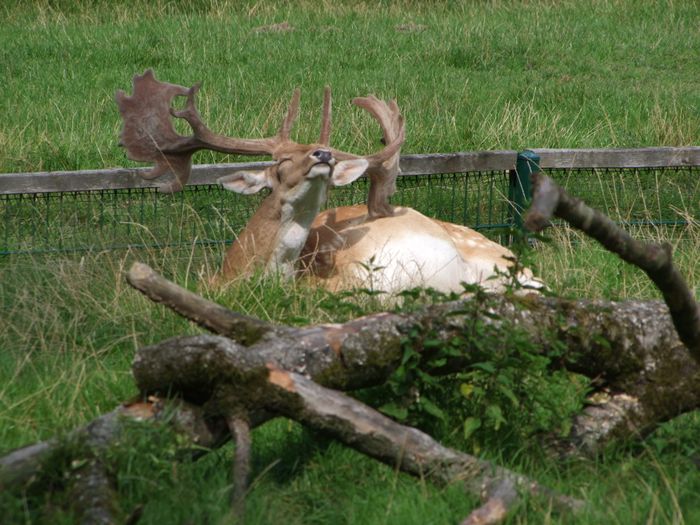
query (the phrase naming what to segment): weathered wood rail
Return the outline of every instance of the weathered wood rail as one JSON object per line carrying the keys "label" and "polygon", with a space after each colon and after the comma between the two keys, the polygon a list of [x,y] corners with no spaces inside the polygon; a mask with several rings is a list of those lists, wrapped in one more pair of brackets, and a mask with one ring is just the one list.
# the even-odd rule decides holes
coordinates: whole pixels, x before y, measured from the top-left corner
{"label": "weathered wood rail", "polygon": [[[532,149],[540,158],[540,168],[547,169],[648,168],[690,166],[700,166],[700,147],[657,147],[630,149]],[[107,190],[137,188],[154,188],[163,183],[159,180],[145,180],[138,174],[151,168],[113,168],[115,169],[0,174],[0,195]],[[401,157],[401,175],[408,176],[486,171],[506,171],[515,169],[518,152],[513,150],[465,152],[442,154],[406,155]],[[271,162],[248,162],[246,163],[206,164],[194,166],[188,185],[201,185],[216,184],[219,177],[241,169],[257,169],[268,166]]]}

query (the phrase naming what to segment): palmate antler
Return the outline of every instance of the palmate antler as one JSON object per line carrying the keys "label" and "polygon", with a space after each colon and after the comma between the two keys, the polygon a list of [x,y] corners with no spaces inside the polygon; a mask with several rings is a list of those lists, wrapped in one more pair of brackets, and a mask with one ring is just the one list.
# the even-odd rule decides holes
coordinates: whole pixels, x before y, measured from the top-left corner
{"label": "palmate antler", "polygon": [[[129,157],[133,160],[155,162],[154,168],[142,176],[150,180],[172,172],[176,179],[167,186],[161,187],[159,191],[167,193],[181,191],[190,176],[193,155],[197,150],[206,149],[227,153],[254,155],[270,155],[275,158],[284,145],[295,144],[290,138],[291,129],[299,109],[300,91],[295,90],[286,116],[276,136],[262,139],[245,139],[228,137],[214,133],[203,123],[195,105],[195,96],[199,88],[199,83],[189,88],[156,80],[151,69],[133,78],[133,96],[128,96],[120,89],[116,94],[116,100],[124,122],[120,144],[126,148]],[[394,193],[400,150],[404,137],[403,119],[394,100],[388,103],[371,96],[355,99],[353,103],[369,111],[381,126],[385,146],[380,152],[364,157],[331,149],[337,161],[366,158],[371,182],[368,200],[369,213],[371,217],[394,215],[387,199]],[[325,88],[321,131],[318,145],[327,147],[330,141],[331,127],[331,89]],[[172,117],[182,118],[188,122],[193,131],[193,136],[184,136],[177,133],[173,126]],[[185,109],[178,111],[170,107],[175,96],[187,96]]]}
{"label": "palmate antler", "polygon": [[[153,71],[149,69],[144,74],[133,78],[133,94],[130,98],[120,89],[116,94],[116,101],[124,122],[120,145],[126,148],[129,157],[133,160],[155,162],[154,168],[142,177],[152,179],[172,172],[176,179],[169,185],[159,189],[166,193],[180,191],[188,180],[191,169],[191,157],[197,150],[206,149],[227,153],[258,155],[272,155],[279,146],[289,141],[290,131],[298,112],[300,93],[298,89],[294,92],[287,115],[277,135],[273,137],[260,139],[243,139],[227,137],[213,133],[203,122],[195,106],[195,96],[199,88],[199,83],[189,88],[156,80]],[[182,136],[175,131],[172,122],[172,116],[185,119],[195,133],[191,136]],[[170,106],[175,96],[187,96],[185,110],[176,111]]]}

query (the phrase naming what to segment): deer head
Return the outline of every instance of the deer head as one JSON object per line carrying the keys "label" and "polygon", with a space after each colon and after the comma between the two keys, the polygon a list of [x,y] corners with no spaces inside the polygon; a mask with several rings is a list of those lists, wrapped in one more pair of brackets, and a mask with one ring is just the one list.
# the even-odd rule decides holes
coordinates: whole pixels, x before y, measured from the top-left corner
{"label": "deer head", "polygon": [[[150,69],[133,79],[133,95],[129,97],[122,91],[116,92],[116,100],[124,122],[120,144],[126,148],[129,157],[134,160],[155,162],[154,168],[143,176],[149,179],[172,173],[175,181],[159,189],[163,192],[181,191],[190,176],[192,155],[198,150],[205,149],[228,153],[272,156],[275,163],[261,172],[241,171],[219,179],[226,189],[244,194],[252,194],[269,187],[270,193],[226,255],[222,274],[226,278],[248,270],[252,262],[291,273],[308,234],[311,223],[325,201],[328,187],[349,184],[367,171],[370,177],[368,204],[372,218],[394,214],[387,198],[394,192],[401,146],[404,140],[403,119],[395,102],[386,103],[372,96],[355,99],[354,103],[370,112],[382,128],[385,147],[374,155],[360,156],[334,149],[329,146],[331,130],[331,97],[329,87],[325,90],[320,140],[313,144],[299,144],[290,139],[291,128],[298,112],[300,93],[298,89],[294,92],[286,115],[276,136],[259,139],[245,139],[228,137],[214,133],[203,123],[195,105],[195,97],[200,85],[189,88],[158,81]],[[190,136],[181,136],[173,127],[172,117],[185,119],[194,133]],[[177,95],[186,97],[185,108],[178,111],[170,106]]]}

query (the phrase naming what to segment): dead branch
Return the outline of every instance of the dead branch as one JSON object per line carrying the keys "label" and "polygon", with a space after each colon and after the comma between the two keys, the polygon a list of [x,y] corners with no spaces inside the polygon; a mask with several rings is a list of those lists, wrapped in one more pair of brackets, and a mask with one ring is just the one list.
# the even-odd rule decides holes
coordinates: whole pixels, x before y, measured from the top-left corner
{"label": "dead branch", "polygon": [[235,453],[232,476],[233,480],[233,488],[231,494],[231,505],[232,513],[238,523],[243,523],[245,512],[245,498],[248,487],[248,481],[250,469],[251,445],[250,425],[246,418],[238,415],[228,418],[228,425],[235,444]]}
{"label": "dead branch", "polygon": [[204,328],[236,340],[246,346],[254,343],[265,335],[283,329],[264,321],[229,310],[218,304],[207,300],[165,279],[146,265],[138,262],[133,264],[126,278],[130,285],[141,292],[154,302],[164,304],[186,318]]}
{"label": "dead branch", "polygon": [[86,464],[80,467],[71,473],[71,484],[70,491],[72,495],[73,507],[79,517],[79,523],[87,525],[110,525],[124,521],[118,518],[121,514],[118,503],[116,492],[105,465],[97,458],[86,460]]}
{"label": "dead branch", "polygon": [[272,387],[269,408],[309,426],[329,433],[344,443],[376,459],[418,477],[425,477],[441,485],[462,482],[467,492],[478,497],[498,498],[508,511],[517,501],[517,494],[513,490],[508,497],[503,497],[503,486],[508,485],[537,496],[548,498],[559,510],[570,511],[580,509],[583,504],[578,500],[557,494],[532,480],[465,453],[445,447],[423,432],[397,423],[377,411],[342,393],[322,387],[300,375],[279,369],[272,365],[267,365],[270,372],[266,383]]}
{"label": "dead branch", "polygon": [[463,521],[461,525],[489,525],[501,523],[506,518],[509,511],[517,502],[517,490],[514,482],[510,479],[502,479],[485,495],[485,503],[470,513],[470,515]]}
{"label": "dead branch", "polygon": [[72,460],[88,461],[97,456],[96,451],[103,450],[117,441],[125,423],[135,421],[148,422],[167,421],[175,431],[187,437],[190,443],[198,448],[214,448],[226,442],[228,434],[224,421],[206,418],[202,408],[192,404],[177,400],[162,399],[151,397],[148,401],[125,404],[62,437],[58,437],[14,450],[0,458],[0,491],[16,486],[23,486],[41,478],[45,474],[44,467],[53,457],[60,457],[69,464]]}
{"label": "dead branch", "polygon": [[599,242],[610,251],[618,255],[624,260],[642,269],[655,284],[662,293],[679,336],[697,362],[700,362],[700,307],[683,277],[672,262],[671,246],[667,243],[645,243],[635,240],[605,215],[587,205],[579,199],[570,196],[550,178],[539,172],[533,175],[534,188],[532,205],[526,216],[525,226],[532,231],[539,231],[547,225],[552,216],[560,217]]}

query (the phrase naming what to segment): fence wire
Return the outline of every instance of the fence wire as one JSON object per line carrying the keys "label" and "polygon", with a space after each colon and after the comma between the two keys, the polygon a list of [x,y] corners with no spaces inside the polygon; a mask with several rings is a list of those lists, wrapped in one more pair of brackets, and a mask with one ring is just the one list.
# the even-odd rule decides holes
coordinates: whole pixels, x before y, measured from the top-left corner
{"label": "fence wire", "polygon": [[634,233],[643,237],[650,233],[652,237],[658,238],[660,233],[669,237],[681,237],[688,227],[697,227],[700,220],[700,167],[669,167],[664,168],[606,169],[589,169],[545,170],[545,172],[565,188],[572,195],[579,197],[591,206],[609,216],[619,224]]}
{"label": "fence wire", "polygon": [[[265,195],[241,196],[212,185],[187,187],[185,191],[172,195],[162,195],[151,189],[137,189],[9,195],[0,196],[0,220],[2,225],[0,255],[60,252],[116,250],[125,248],[208,245],[230,243],[256,210]],[[689,168],[546,170],[572,194],[576,195],[621,223],[638,226],[682,226],[700,220],[700,170]],[[494,237],[513,224],[513,208],[508,199],[509,171],[488,171],[399,177],[392,203],[413,208],[431,217],[472,227]],[[333,207],[366,202],[368,181],[364,178],[349,186],[331,190],[327,206]]]}

